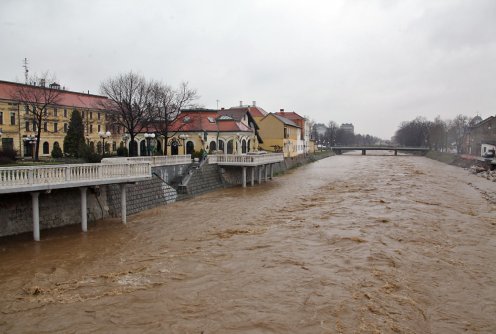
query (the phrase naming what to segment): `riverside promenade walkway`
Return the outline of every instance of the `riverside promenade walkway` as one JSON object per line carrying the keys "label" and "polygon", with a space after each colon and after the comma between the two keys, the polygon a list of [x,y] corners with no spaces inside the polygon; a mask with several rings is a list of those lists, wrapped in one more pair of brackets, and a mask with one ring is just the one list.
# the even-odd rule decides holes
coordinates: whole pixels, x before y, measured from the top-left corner
{"label": "riverside promenade walkway", "polygon": [[40,241],[39,214],[39,196],[41,192],[49,193],[53,190],[67,188],[79,188],[81,193],[81,223],[83,232],[87,232],[87,187],[109,184],[119,184],[121,189],[121,210],[122,222],[126,225],[126,184],[151,179],[151,164],[147,162],[129,162],[110,164],[105,163],[91,164],[76,164],[41,166],[17,167],[0,167],[0,194],[28,192],[32,195],[33,235],[35,241]]}
{"label": "riverside promenade walkway", "polygon": [[273,164],[284,161],[284,155],[281,153],[273,153],[257,154],[255,153],[251,154],[249,153],[245,155],[212,155],[208,156],[208,164],[217,164],[220,166],[238,166],[242,168],[242,186],[246,188],[247,168],[250,167],[251,171],[251,185],[254,186],[255,170],[258,169],[258,182],[260,185],[262,178],[262,170],[265,174],[264,179],[266,181],[270,172],[270,180],[273,176]]}

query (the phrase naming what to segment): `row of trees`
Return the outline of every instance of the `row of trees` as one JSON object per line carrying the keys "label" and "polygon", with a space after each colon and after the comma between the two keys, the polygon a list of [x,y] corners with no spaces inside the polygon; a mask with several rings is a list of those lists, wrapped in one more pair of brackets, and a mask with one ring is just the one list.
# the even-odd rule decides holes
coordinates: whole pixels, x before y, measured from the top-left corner
{"label": "row of trees", "polygon": [[[314,124],[312,127],[312,137],[318,145],[329,146],[341,146],[364,145],[372,145],[377,144],[383,142],[383,140],[377,137],[369,135],[355,134],[345,129],[340,128],[337,123],[333,121],[329,121],[327,125],[321,124]],[[324,133],[320,130],[318,129],[325,129]]]}
{"label": "row of trees", "polygon": [[[153,130],[157,136],[165,138],[166,142],[175,134],[171,132],[171,124],[179,117],[181,109],[193,106],[193,102],[199,97],[196,90],[189,88],[188,83],[184,82],[176,89],[161,82],[147,79],[143,76],[135,73],[129,72],[108,79],[101,83],[100,90],[101,94],[109,98],[99,106],[107,111],[107,124],[122,127],[129,135],[132,143],[137,134],[153,124]],[[60,105],[63,92],[57,84],[54,76],[45,73],[40,76],[33,76],[28,80],[35,85],[18,85],[11,97],[16,100],[20,105],[24,106],[28,116],[37,126],[35,130],[35,159],[38,161],[42,129],[41,125],[48,121],[47,108]],[[68,150],[64,149],[66,153],[76,157],[81,150],[81,143],[72,143],[72,141],[84,140],[84,126],[82,122],[83,130],[83,138],[72,137],[72,132],[77,132],[81,129],[71,129],[72,120],[67,131],[71,138],[67,144]],[[130,155],[136,155],[136,145],[130,145]]]}
{"label": "row of trees", "polygon": [[433,122],[423,117],[418,117],[413,120],[402,122],[397,130],[393,139],[398,144],[404,146],[424,146],[434,150],[442,151],[446,151],[450,149],[456,149],[457,153],[461,153],[463,138],[466,129],[470,124],[469,117],[461,114],[450,120],[442,120],[438,115]]}
{"label": "row of trees", "polygon": [[[157,136],[164,138],[166,143],[176,133],[171,133],[171,124],[181,115],[181,109],[193,106],[193,103],[198,97],[196,90],[189,88],[188,83],[184,82],[180,84],[179,88],[174,89],[170,86],[157,81],[149,80],[142,76],[131,72],[126,74],[122,74],[108,79],[102,83],[100,89],[102,94],[108,97],[109,101],[103,106],[108,112],[108,120],[113,123],[124,128],[130,137],[131,143],[133,143],[136,135],[153,124],[153,130]],[[130,155],[133,156],[137,154],[135,145],[130,145]]]}

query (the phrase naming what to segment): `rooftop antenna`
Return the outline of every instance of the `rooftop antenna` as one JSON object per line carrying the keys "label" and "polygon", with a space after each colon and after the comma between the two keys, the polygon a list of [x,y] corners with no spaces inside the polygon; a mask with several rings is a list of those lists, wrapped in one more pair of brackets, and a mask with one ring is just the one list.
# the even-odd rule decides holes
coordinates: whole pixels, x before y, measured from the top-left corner
{"label": "rooftop antenna", "polygon": [[219,104],[220,100],[218,99],[216,100],[217,104],[217,111],[219,108]]}
{"label": "rooftop antenna", "polygon": [[28,59],[26,58],[24,58],[23,65],[22,67],[25,69],[25,84],[28,84],[28,71],[29,73],[28,64]]}

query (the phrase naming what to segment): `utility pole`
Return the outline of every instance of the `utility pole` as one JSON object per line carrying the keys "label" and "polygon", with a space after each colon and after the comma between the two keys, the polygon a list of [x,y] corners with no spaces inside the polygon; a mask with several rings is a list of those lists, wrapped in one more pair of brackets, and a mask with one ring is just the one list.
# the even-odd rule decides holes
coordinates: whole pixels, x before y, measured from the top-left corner
{"label": "utility pole", "polygon": [[29,73],[28,64],[28,59],[26,58],[24,58],[23,65],[22,67],[25,69],[25,84],[28,84],[28,71]]}

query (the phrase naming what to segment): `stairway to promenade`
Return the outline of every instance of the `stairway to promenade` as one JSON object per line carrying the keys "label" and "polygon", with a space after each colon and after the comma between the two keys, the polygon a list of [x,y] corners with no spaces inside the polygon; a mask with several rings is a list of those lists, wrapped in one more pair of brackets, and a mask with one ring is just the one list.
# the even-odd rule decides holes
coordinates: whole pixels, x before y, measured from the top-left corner
{"label": "stairway to promenade", "polygon": [[183,179],[181,183],[178,187],[178,198],[196,195],[224,187],[221,177],[218,165],[214,164],[203,163],[192,167],[187,175]]}

